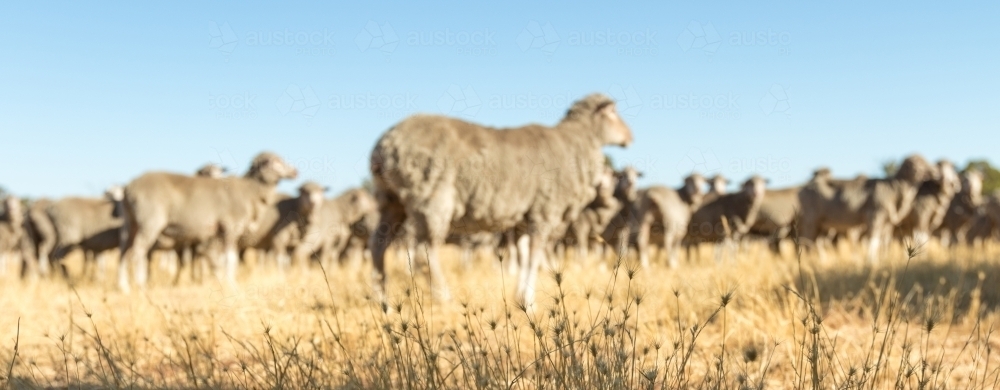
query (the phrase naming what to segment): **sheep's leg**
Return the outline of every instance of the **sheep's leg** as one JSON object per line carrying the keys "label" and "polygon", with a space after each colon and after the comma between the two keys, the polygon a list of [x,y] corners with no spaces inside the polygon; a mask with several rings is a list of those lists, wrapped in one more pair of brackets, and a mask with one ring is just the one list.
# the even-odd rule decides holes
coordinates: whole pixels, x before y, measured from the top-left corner
{"label": "sheep's leg", "polygon": [[540,265],[547,262],[546,256],[547,252],[545,246],[548,241],[548,236],[547,231],[542,231],[536,227],[529,237],[530,256],[528,256],[527,261],[521,269],[518,287],[518,300],[528,311],[532,311],[534,307],[535,295],[535,289],[537,281],[537,277]]}
{"label": "sheep's leg", "polygon": [[194,268],[192,265],[192,248],[189,246],[185,246],[181,251],[179,258],[180,258],[180,263],[178,264],[177,271],[174,275],[173,285],[178,285],[182,274],[187,269],[192,275],[192,281],[193,279]]}
{"label": "sheep's leg", "polygon": [[[210,259],[215,257],[214,250],[215,249],[209,248],[203,253],[194,254],[192,260],[194,262],[192,272],[192,276],[198,284],[204,283],[206,276],[211,272],[209,260]],[[198,271],[196,276],[194,273],[196,269]]]}
{"label": "sheep's leg", "polygon": [[643,220],[639,227],[637,237],[637,243],[641,267],[645,268],[649,268],[649,238],[652,221],[647,220]]}
{"label": "sheep's leg", "polygon": [[555,256],[553,257],[556,257],[560,259],[564,258],[566,255],[566,245],[563,243],[557,243],[554,249],[555,249]]}
{"label": "sheep's leg", "polygon": [[140,268],[140,264],[148,264],[148,258],[150,249],[159,234],[160,229],[147,229],[140,231],[135,231],[131,236],[128,243],[124,245],[125,248],[119,262],[118,277],[118,286],[121,291],[125,293],[130,293],[129,274],[129,267],[133,268],[133,273],[135,274],[136,284],[140,286],[144,285],[145,280],[142,280],[143,284],[139,283],[139,273],[145,276],[145,267]]}
{"label": "sheep's leg", "polygon": [[780,228],[773,233],[769,238],[768,242],[769,248],[771,252],[775,257],[780,258],[782,257],[781,248],[781,243],[782,239],[788,235],[788,228],[786,227],[784,228]]}
{"label": "sheep's leg", "polygon": [[150,272],[150,260],[149,251],[148,249],[146,255],[143,260],[138,262],[134,264],[134,278],[137,286],[141,287],[145,287],[148,283]]}
{"label": "sheep's leg", "polygon": [[50,257],[55,241],[53,237],[43,237],[38,246],[38,271],[40,275],[45,276],[49,275],[51,266]]}
{"label": "sheep's leg", "polygon": [[950,249],[951,244],[952,240],[952,234],[950,230],[942,230],[941,232],[940,241],[941,248]]}
{"label": "sheep's leg", "polygon": [[427,262],[430,269],[430,283],[432,292],[435,299],[440,302],[449,302],[451,297],[438,256],[438,250],[441,243],[434,240],[427,246]]}
{"label": "sheep's leg", "polygon": [[369,238],[369,246],[371,250],[373,272],[372,273],[372,283],[376,299],[384,305],[386,305],[386,292],[385,253],[393,240],[399,225],[405,221],[405,214],[397,207],[386,207],[384,204],[380,209],[380,220],[375,230]]}
{"label": "sheep's leg", "polygon": [[160,255],[158,258],[157,265],[160,271],[169,272],[171,266],[177,262],[178,258],[175,251],[160,251]]}
{"label": "sheep's leg", "polygon": [[882,237],[880,232],[873,228],[868,241],[866,259],[870,265],[875,265],[877,262],[878,255]]}
{"label": "sheep's leg", "polygon": [[460,263],[462,264],[462,270],[468,270],[472,268],[473,251],[471,246],[463,244],[461,247]]}
{"label": "sheep's leg", "polygon": [[92,280],[95,282],[102,282],[105,280],[107,269],[108,257],[110,254],[106,251],[103,252],[96,255],[96,271],[93,276]]}
{"label": "sheep's leg", "polygon": [[237,268],[239,263],[238,248],[235,240],[227,238],[224,244],[225,266],[226,283],[230,286],[236,286],[237,282]]}
{"label": "sheep's leg", "polygon": [[90,250],[84,249],[84,261],[82,269],[81,277],[86,277],[91,280],[95,280],[96,268],[96,264],[95,253]]}
{"label": "sheep's leg", "polygon": [[664,234],[662,247],[667,256],[667,261],[670,268],[676,268],[679,266],[677,258],[676,249],[677,239],[676,235],[673,231],[667,230],[663,232]]}
{"label": "sheep's leg", "polygon": [[275,261],[279,270],[279,272],[283,273],[290,267],[291,263],[291,256],[286,248],[279,248],[275,255]]}
{"label": "sheep's leg", "polygon": [[629,246],[630,242],[629,241],[631,233],[631,228],[626,226],[617,231],[617,237],[614,238],[615,242],[613,243],[615,252],[619,259],[625,259]]}
{"label": "sheep's leg", "polygon": [[576,243],[576,254],[578,261],[576,262],[580,265],[584,265],[588,261],[589,255],[588,251],[589,247],[589,229],[581,228],[577,228],[575,237]]}
{"label": "sheep's leg", "polygon": [[591,246],[590,251],[595,253],[595,255],[596,259],[600,260],[604,259],[606,254],[605,251],[605,247],[602,243],[598,242],[599,243],[592,243],[592,248]]}
{"label": "sheep's leg", "polygon": [[520,270],[528,266],[531,253],[531,248],[530,244],[531,240],[529,235],[523,234],[517,239],[517,259],[518,273],[520,273]]}

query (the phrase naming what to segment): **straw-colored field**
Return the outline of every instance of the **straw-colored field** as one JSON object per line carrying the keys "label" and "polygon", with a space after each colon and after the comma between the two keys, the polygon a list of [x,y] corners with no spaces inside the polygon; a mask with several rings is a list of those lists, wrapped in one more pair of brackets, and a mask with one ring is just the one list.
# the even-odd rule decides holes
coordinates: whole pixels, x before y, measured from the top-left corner
{"label": "straw-colored field", "polygon": [[[391,303],[388,315],[367,298],[370,267],[328,269],[326,281],[319,267],[302,276],[279,277],[270,268],[244,269],[239,288],[227,289],[213,282],[197,285],[183,277],[180,287],[171,286],[165,272],[154,266],[153,286],[126,296],[111,289],[111,270],[106,285],[79,282],[74,289],[61,281],[18,282],[9,271],[0,285],[0,381],[13,387],[156,388],[877,388],[998,388],[1000,379],[1000,335],[1000,251],[985,249],[946,253],[935,249],[909,260],[901,247],[872,270],[846,254],[828,264],[773,258],[762,247],[750,246],[735,259],[718,265],[706,246],[701,259],[673,271],[661,265],[640,269],[608,259],[605,267],[584,267],[569,261],[541,280],[538,310],[528,314],[510,302],[515,282],[494,260],[483,257],[464,267],[452,248],[443,256],[455,300],[445,304],[430,302],[425,276],[409,277],[403,262],[389,258]],[[77,257],[69,264],[75,273],[81,261]]]}

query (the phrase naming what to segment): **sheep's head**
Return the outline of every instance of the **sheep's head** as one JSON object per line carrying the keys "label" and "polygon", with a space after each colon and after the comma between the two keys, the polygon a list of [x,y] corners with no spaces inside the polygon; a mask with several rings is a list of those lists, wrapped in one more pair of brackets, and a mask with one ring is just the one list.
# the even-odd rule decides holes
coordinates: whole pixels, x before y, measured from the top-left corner
{"label": "sheep's head", "polygon": [[377,211],[378,207],[378,204],[375,198],[367,191],[363,189],[353,189],[348,191],[342,196],[346,197],[348,207],[352,216],[351,222],[355,222],[367,215]]}
{"label": "sheep's head", "polygon": [[124,188],[119,185],[112,185],[105,190],[104,194],[105,198],[114,202],[121,202],[124,198]]}
{"label": "sheep's head", "polygon": [[615,194],[616,196],[629,201],[633,201],[637,198],[638,178],[642,177],[643,173],[631,166],[627,166],[620,171],[614,173],[616,182],[615,189]]}
{"label": "sheep's head", "polygon": [[705,187],[707,183],[706,179],[699,173],[692,173],[684,179],[684,190],[689,196],[694,197],[703,194]]}
{"label": "sheep's head", "polygon": [[599,175],[597,185],[596,184],[598,198],[606,198],[613,197],[616,185],[617,186],[616,173],[612,168],[605,166]]}
{"label": "sheep's head", "polygon": [[932,179],[934,175],[935,169],[932,165],[927,162],[923,157],[918,154],[913,154],[904,159],[896,173],[894,178],[904,181],[913,185],[918,185],[924,181]]}
{"label": "sheep's head", "polygon": [[588,120],[599,132],[603,145],[615,145],[626,147],[632,143],[633,137],[631,130],[617,112],[614,100],[604,94],[592,94],[575,102],[568,111],[564,120]]}
{"label": "sheep's head", "polygon": [[294,179],[298,176],[298,171],[279,156],[270,152],[262,152],[254,158],[248,171],[245,177],[255,179],[265,184],[272,185],[276,185],[281,179]]}
{"label": "sheep's head", "polygon": [[720,195],[725,194],[726,188],[730,181],[720,174],[715,174],[710,180],[710,192]]}
{"label": "sheep's head", "polygon": [[953,164],[947,160],[939,160],[936,165],[934,176],[935,178],[949,194],[955,194],[961,190],[961,181]]}
{"label": "sheep's head", "polygon": [[767,180],[762,177],[757,175],[753,175],[742,184],[742,191],[755,200],[762,200],[764,196],[766,189]]}
{"label": "sheep's head", "polygon": [[227,171],[227,168],[218,165],[213,163],[209,163],[204,165],[196,171],[196,176],[200,177],[217,178],[222,178]]}
{"label": "sheep's head", "polygon": [[301,214],[308,215],[321,208],[325,199],[324,197],[329,188],[320,185],[312,181],[308,181],[299,186],[299,195],[298,200]]}
{"label": "sheep's head", "polygon": [[966,196],[973,204],[980,204],[982,198],[983,176],[979,170],[972,169],[964,172],[961,177],[961,188],[960,192]]}
{"label": "sheep's head", "polygon": [[832,176],[831,170],[827,167],[821,167],[815,170],[814,170],[813,174],[812,181],[824,181],[829,180]]}
{"label": "sheep's head", "polygon": [[993,227],[1000,226],[1000,190],[996,190],[991,194],[986,202],[985,212],[995,226]]}
{"label": "sheep's head", "polygon": [[15,196],[7,196],[4,200],[4,210],[11,219],[14,220],[21,216],[22,212],[20,199]]}

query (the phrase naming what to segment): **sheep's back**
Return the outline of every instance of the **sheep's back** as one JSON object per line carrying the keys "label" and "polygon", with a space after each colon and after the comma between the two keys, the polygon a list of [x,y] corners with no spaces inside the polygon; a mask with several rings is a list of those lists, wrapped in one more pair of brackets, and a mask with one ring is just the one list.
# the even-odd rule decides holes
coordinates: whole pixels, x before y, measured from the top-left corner
{"label": "sheep's back", "polygon": [[382,176],[376,183],[397,194],[405,202],[419,202],[429,198],[442,185],[453,186],[456,206],[455,217],[475,223],[499,222],[497,226],[508,226],[530,212],[551,216],[566,213],[568,218],[573,217],[595,196],[593,186],[597,176],[600,156],[591,156],[592,151],[583,140],[549,128],[533,125],[515,129],[497,130],[450,118],[430,116],[414,116],[401,122],[385,134],[376,147],[372,157],[381,159],[378,174]]}

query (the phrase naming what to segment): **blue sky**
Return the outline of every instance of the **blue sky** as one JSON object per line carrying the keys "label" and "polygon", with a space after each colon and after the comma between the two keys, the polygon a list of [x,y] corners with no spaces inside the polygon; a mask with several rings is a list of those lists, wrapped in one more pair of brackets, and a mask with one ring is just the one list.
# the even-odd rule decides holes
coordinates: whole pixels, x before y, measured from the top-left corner
{"label": "blue sky", "polygon": [[[0,185],[21,196],[98,195],[107,185],[126,182],[149,169],[191,172],[202,163],[217,162],[241,173],[258,150],[275,150],[301,169],[300,181],[311,178],[339,190],[358,185],[367,174],[366,158],[377,137],[394,123],[414,112],[443,113],[494,126],[557,122],[571,101],[595,91],[614,95],[637,140],[629,149],[607,148],[618,164],[630,163],[647,172],[643,184],[677,185],[690,170],[723,174],[737,180],[758,172],[779,186],[802,182],[816,166],[829,165],[837,175],[877,174],[882,161],[916,151],[932,159],[946,157],[962,164],[971,157],[1000,161],[1000,67],[1000,29],[996,29],[1000,3],[858,3],[785,1],[579,2],[572,6],[513,1],[497,2],[471,1],[418,4],[414,2],[127,2],[97,6],[75,2],[6,1],[0,4]],[[290,192],[298,182],[281,185]]]}

